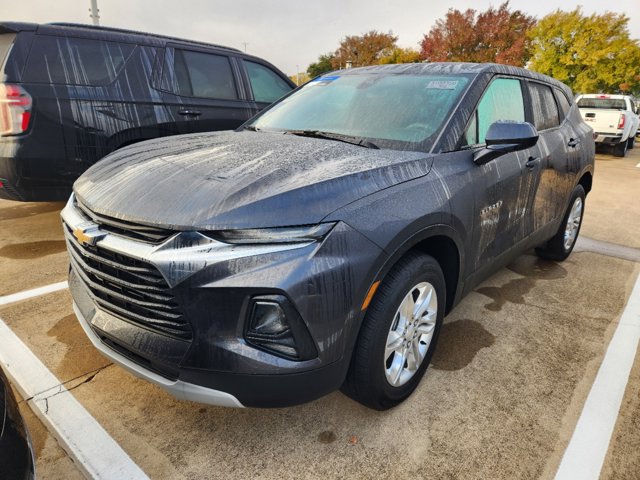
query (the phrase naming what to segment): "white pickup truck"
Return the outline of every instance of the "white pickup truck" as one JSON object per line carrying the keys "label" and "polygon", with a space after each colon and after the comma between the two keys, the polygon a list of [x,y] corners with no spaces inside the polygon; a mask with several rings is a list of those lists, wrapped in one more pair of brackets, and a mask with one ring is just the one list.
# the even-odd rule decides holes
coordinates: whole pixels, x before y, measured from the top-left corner
{"label": "white pickup truck", "polygon": [[593,129],[596,135],[595,141],[597,145],[607,145],[612,146],[614,155],[620,157],[624,157],[628,149],[633,148],[639,124],[638,112],[633,97],[625,95],[591,94],[577,96],[576,101],[584,121]]}

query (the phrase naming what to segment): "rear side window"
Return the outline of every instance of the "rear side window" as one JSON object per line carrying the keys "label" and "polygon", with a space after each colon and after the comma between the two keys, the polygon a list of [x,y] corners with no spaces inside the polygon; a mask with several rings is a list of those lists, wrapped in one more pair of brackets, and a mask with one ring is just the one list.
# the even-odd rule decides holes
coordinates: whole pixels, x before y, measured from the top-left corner
{"label": "rear side window", "polygon": [[3,66],[7,55],[16,36],[15,34],[0,34],[0,67]]}
{"label": "rear side window", "polygon": [[113,81],[135,47],[134,45],[88,39],[47,36],[41,35],[36,37],[32,46],[25,71],[24,82],[96,86],[105,85]]}
{"label": "rear side window", "polygon": [[557,90],[555,91],[557,100],[558,100],[558,104],[562,113],[563,119],[567,116],[571,106],[567,98],[561,91]]}
{"label": "rear side window", "polygon": [[229,58],[225,56],[198,52],[194,51],[176,49],[174,63],[175,73],[176,93],[181,95],[205,98],[236,100],[238,96]]}
{"label": "rear side window", "polygon": [[536,129],[543,130],[555,127],[559,125],[559,114],[558,109],[551,87],[541,84],[532,82],[528,82],[528,86],[530,95],[534,122]]}
{"label": "rear side window", "polygon": [[254,96],[255,101],[260,102],[271,103],[278,99],[287,93],[291,91],[291,87],[278,75],[267,67],[250,61],[245,62]]}
{"label": "rear side window", "polygon": [[491,83],[485,92],[470,122],[465,135],[464,144],[469,145],[484,144],[485,140],[486,134],[491,124],[499,120],[524,121],[525,119],[524,103],[520,81],[518,79],[498,78]]}

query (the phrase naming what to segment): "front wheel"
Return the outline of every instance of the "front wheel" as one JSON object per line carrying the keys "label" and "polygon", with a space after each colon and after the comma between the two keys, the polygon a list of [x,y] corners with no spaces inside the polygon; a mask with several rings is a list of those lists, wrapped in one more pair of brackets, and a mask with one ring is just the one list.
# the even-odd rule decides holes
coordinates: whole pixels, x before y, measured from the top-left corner
{"label": "front wheel", "polygon": [[379,410],[386,410],[402,402],[414,391],[425,372],[433,354],[443,319],[446,299],[444,275],[437,261],[431,256],[412,252],[400,260],[385,277],[374,297],[364,318],[347,377],[342,391],[364,405]]}
{"label": "front wheel", "polygon": [[573,249],[577,240],[581,226],[583,217],[585,200],[585,193],[582,185],[577,185],[572,193],[568,208],[557,232],[544,246],[536,248],[536,253],[543,258],[559,261],[563,261],[569,256]]}

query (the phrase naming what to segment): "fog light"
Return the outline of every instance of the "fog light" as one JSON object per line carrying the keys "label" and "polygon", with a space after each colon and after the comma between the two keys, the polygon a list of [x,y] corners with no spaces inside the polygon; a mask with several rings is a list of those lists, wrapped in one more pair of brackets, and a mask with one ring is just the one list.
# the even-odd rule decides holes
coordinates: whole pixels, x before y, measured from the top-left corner
{"label": "fog light", "polygon": [[317,352],[309,333],[296,310],[284,295],[266,295],[258,297],[254,297],[248,310],[249,314],[245,335],[246,341],[254,346],[274,354],[296,360],[304,360],[316,357]]}
{"label": "fog light", "polygon": [[282,333],[290,328],[286,322],[285,315],[281,307],[276,303],[259,301],[255,303],[254,306],[252,328],[255,332],[272,335]]}
{"label": "fog light", "polygon": [[249,329],[246,335],[247,340],[257,346],[291,357],[298,358],[298,352],[295,346],[295,341],[289,325],[287,321],[285,313],[279,303],[267,301],[254,301],[252,310]]}

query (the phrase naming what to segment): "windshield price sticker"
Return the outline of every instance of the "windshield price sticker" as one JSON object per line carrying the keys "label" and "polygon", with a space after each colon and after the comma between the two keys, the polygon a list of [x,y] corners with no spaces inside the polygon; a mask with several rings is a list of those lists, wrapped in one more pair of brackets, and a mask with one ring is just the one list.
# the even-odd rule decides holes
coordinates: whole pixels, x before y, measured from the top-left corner
{"label": "windshield price sticker", "polygon": [[316,78],[309,83],[312,85],[326,85],[340,78],[340,76],[326,76],[324,77]]}
{"label": "windshield price sticker", "polygon": [[431,80],[426,87],[428,89],[450,90],[454,90],[457,88],[458,82],[457,80]]}

